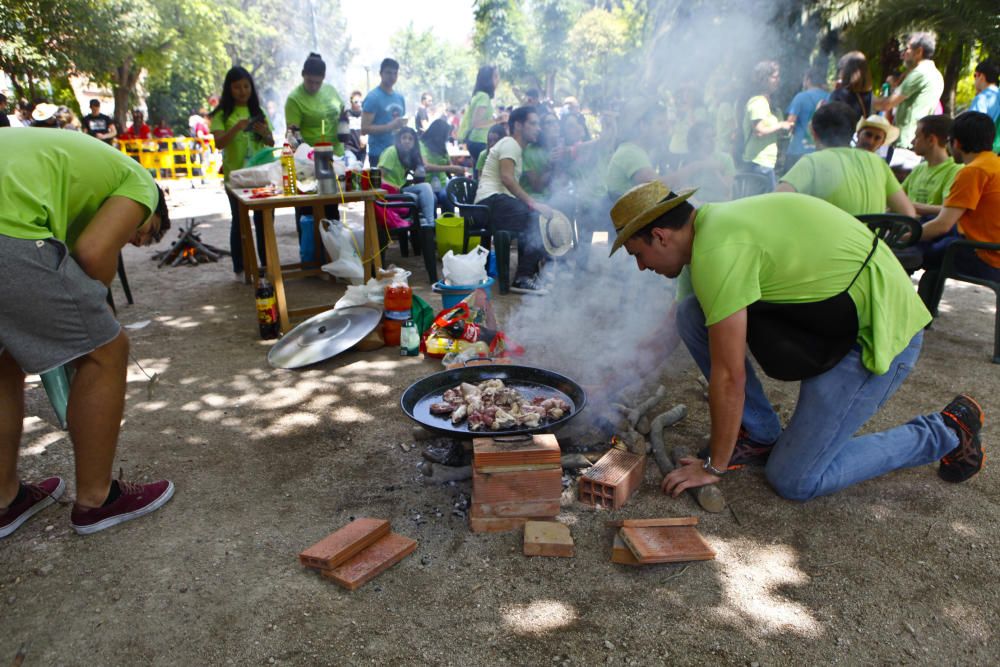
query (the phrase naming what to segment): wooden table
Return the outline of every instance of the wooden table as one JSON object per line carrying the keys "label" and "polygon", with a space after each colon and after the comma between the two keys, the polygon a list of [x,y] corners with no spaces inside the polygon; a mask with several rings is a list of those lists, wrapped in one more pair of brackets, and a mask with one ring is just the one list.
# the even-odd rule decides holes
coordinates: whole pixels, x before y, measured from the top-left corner
{"label": "wooden table", "polygon": [[[244,262],[244,282],[256,285],[259,275],[255,238],[251,225],[250,211],[262,211],[267,278],[274,288],[281,332],[285,334],[291,327],[290,318],[305,318],[330,309],[333,304],[294,309],[288,309],[284,288],[284,280],[327,275],[321,268],[324,252],[319,229],[326,205],[364,201],[365,205],[364,220],[364,243],[362,259],[365,279],[372,278],[381,267],[381,257],[373,201],[386,195],[384,190],[355,191],[326,195],[277,196],[251,199],[249,190],[226,187],[238,200],[241,240]],[[311,207],[313,211],[316,256],[313,262],[280,264],[274,224],[274,209],[288,207]]]}

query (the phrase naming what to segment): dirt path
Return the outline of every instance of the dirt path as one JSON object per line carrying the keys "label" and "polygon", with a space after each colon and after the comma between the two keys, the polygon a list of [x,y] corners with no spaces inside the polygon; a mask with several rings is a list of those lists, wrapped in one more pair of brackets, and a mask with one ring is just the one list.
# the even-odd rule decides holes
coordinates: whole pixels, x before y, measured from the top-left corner
{"label": "dirt path", "polygon": [[[757,471],[740,472],[724,482],[737,514],[704,515],[688,500],[662,497],[652,465],[640,494],[619,512],[594,512],[564,494],[562,520],[571,525],[578,555],[573,560],[522,557],[519,534],[475,535],[452,510],[469,485],[426,488],[418,482],[419,449],[403,452],[411,427],[398,410],[398,395],[410,382],[439,368],[436,362],[399,358],[396,350],[349,354],[299,372],[271,370],[257,336],[251,289],[232,280],[228,264],[157,270],[147,250],[129,249],[125,258],[137,303],[119,313],[124,324],[150,323],[129,333],[137,360],[161,378],[149,397],[145,377],[134,364],[130,368],[126,414],[118,461],[127,479],[171,478],[178,492],[167,508],[150,517],[85,539],[70,532],[67,506],[48,509],[0,545],[0,665],[27,644],[27,665],[176,664],[450,664],[990,664],[1000,652],[998,486],[995,466],[959,487],[940,482],[931,466],[903,471],[803,505],[779,500]],[[993,304],[990,292],[953,284],[945,293],[944,316],[926,336],[923,356],[910,379],[867,428],[878,430],[940,408],[960,389],[975,393],[987,412],[984,442],[996,442],[1000,367],[990,364]],[[357,592],[347,593],[298,566],[296,553],[356,515],[389,518],[396,531],[420,541],[416,553]],[[630,569],[610,563],[611,536],[605,518],[701,515],[701,529],[719,555],[713,562]],[[27,479],[55,473],[67,478],[73,496],[71,448],[36,381],[30,385],[20,470]],[[708,412],[686,354],[677,353],[666,378],[670,391],[663,407],[684,401],[691,414],[668,434],[673,442],[695,442],[706,429]],[[175,200],[189,202],[173,214],[225,212],[222,195],[176,191]],[[334,298],[343,288],[314,280],[292,287],[296,303]],[[794,386],[768,382],[769,394],[786,418],[794,404]],[[205,239],[226,247],[228,219],[210,216]],[[420,294],[437,306],[418,261],[410,259]],[[288,222],[279,226],[281,248],[294,253],[295,232]],[[503,318],[520,300],[512,296],[497,299]]]}

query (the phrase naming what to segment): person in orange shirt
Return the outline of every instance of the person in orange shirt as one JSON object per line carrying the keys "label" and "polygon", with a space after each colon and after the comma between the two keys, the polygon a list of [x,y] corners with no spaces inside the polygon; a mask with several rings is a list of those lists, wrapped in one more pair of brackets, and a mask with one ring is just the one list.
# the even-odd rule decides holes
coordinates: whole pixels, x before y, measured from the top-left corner
{"label": "person in orange shirt", "polygon": [[[996,131],[992,118],[981,112],[968,111],[955,118],[949,138],[950,149],[955,161],[964,164],[964,168],[957,172],[950,190],[938,215],[923,225],[921,241],[925,253],[922,267],[926,270],[920,280],[918,290],[925,303],[929,305],[945,250],[954,241],[964,238],[983,242],[1000,243],[1000,157],[991,151]],[[991,280],[1000,280],[1000,252],[964,248],[954,256],[957,268],[964,273]]]}

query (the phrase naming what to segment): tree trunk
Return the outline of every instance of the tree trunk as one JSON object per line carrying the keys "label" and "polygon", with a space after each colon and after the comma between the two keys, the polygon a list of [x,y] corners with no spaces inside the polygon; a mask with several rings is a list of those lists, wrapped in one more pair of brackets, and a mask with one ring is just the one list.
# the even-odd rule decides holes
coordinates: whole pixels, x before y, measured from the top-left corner
{"label": "tree trunk", "polygon": [[945,114],[954,116],[955,106],[955,93],[958,82],[960,76],[966,50],[966,46],[964,41],[958,40],[952,51],[944,73],[943,72],[944,88],[941,99]]}
{"label": "tree trunk", "polygon": [[119,132],[124,131],[127,125],[129,101],[131,93],[135,86],[139,75],[139,70],[134,67],[133,58],[127,58],[122,64],[115,68],[115,73],[113,83],[113,94],[115,102],[114,119],[119,128]]}

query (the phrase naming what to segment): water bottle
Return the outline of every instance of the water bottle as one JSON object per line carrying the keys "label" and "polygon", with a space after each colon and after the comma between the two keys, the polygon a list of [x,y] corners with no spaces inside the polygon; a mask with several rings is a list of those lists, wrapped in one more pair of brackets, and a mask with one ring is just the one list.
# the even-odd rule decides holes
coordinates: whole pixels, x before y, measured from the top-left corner
{"label": "water bottle", "polygon": [[289,143],[286,142],[283,147],[281,154],[283,194],[286,196],[293,196],[297,194],[297,184],[296,169],[294,159],[294,153]]}
{"label": "water bottle", "polygon": [[407,320],[402,326],[400,334],[400,356],[419,356],[420,336],[415,324],[412,320]]}

